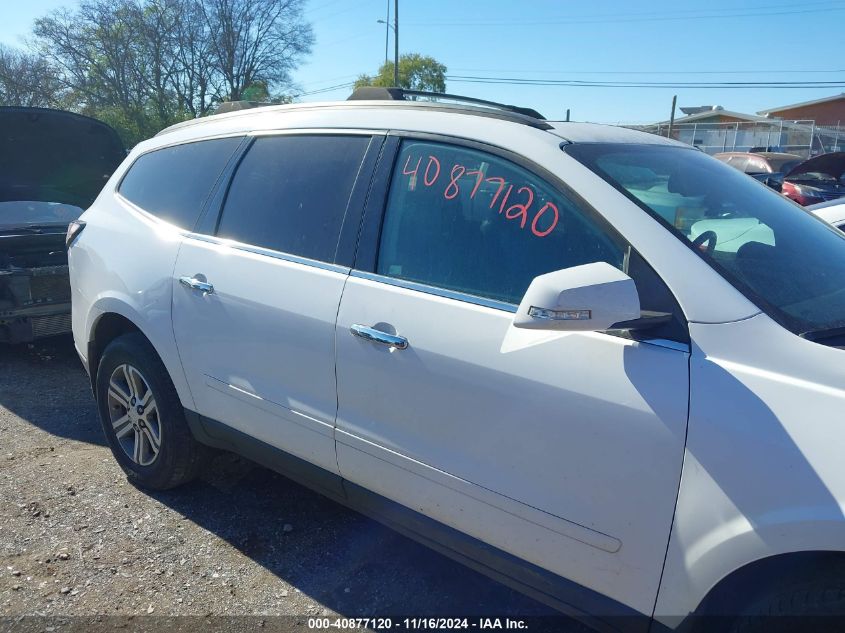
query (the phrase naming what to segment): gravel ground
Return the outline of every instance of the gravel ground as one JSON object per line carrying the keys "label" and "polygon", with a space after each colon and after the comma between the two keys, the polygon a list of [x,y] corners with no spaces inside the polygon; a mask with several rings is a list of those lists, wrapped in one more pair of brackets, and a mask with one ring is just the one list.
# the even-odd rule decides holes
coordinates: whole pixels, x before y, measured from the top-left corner
{"label": "gravel ground", "polygon": [[[552,610],[475,573],[275,473],[227,453],[215,458],[200,481],[175,491],[149,494],[129,484],[104,444],[87,378],[67,337],[28,346],[0,347],[0,630],[60,630],[63,623],[106,623],[138,630],[141,622],[155,630],[178,630],[177,622],[208,631],[212,619],[229,631],[248,621],[260,630],[276,616],[298,616],[278,619],[304,627],[308,616],[421,616],[444,615],[516,617],[552,615]],[[555,617],[554,631],[581,631],[581,626]],[[201,618],[164,618],[155,616],[205,616]],[[261,616],[228,620],[220,616]]]}

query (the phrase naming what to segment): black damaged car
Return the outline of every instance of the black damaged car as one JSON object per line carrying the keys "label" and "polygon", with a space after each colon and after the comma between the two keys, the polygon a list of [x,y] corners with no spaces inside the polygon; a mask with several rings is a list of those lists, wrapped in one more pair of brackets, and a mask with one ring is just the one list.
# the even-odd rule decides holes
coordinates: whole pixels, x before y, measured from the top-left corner
{"label": "black damaged car", "polygon": [[845,152],[835,152],[818,155],[799,164],[785,175],[782,187],[782,194],[804,206],[813,205],[832,200],[845,198]]}
{"label": "black damaged car", "polygon": [[93,202],[108,179],[127,154],[119,136],[111,127],[94,119],[65,111],[36,108],[0,107],[0,342],[17,343],[71,331],[70,294],[65,237],[69,225]]}

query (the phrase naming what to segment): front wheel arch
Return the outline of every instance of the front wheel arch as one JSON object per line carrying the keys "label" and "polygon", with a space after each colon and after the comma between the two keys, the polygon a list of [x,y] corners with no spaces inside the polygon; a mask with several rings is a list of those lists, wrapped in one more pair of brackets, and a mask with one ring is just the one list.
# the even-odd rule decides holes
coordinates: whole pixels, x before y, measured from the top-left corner
{"label": "front wheel arch", "polygon": [[[747,564],[731,573],[716,584],[707,594],[694,612],[694,616],[732,616],[741,612],[743,608],[786,583],[797,582],[829,572],[841,572],[845,578],[845,552],[831,551],[807,551],[782,554],[764,558]],[[748,588],[755,588],[751,593]]]}

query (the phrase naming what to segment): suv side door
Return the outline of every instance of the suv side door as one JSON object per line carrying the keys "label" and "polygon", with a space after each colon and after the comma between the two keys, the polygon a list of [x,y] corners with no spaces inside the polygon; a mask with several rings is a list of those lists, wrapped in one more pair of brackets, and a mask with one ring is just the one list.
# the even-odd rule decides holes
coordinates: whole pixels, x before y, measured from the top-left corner
{"label": "suv side door", "polygon": [[[673,516],[682,463],[688,404],[689,351],[686,324],[669,292],[643,259],[577,195],[548,172],[509,152],[459,140],[407,135],[401,142],[390,136],[376,183],[391,183],[370,195],[356,262],[343,294],[337,323],[338,465],[344,478],[633,609],[650,615],[655,600]],[[672,325],[639,341],[620,333],[562,333],[514,329],[511,318],[526,288],[535,275],[594,261],[606,261],[635,277],[643,308],[674,312]],[[562,600],[582,604],[589,593],[580,589]]]}
{"label": "suv side door", "polygon": [[334,328],[341,292],[350,269],[351,251],[340,238],[344,223],[357,230],[370,177],[383,136],[355,132],[258,134],[240,160],[228,186],[220,188],[215,212],[201,221],[207,234],[193,233],[184,238],[175,267],[173,283],[173,325],[178,348],[198,413],[337,474],[333,427],[336,411]]}

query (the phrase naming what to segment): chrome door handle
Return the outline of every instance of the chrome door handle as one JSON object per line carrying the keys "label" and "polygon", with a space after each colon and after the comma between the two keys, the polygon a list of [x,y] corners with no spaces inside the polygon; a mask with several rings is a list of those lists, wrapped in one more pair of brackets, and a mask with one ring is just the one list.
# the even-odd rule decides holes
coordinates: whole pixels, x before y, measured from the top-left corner
{"label": "chrome door handle", "polygon": [[356,336],[372,342],[380,344],[400,350],[405,350],[408,346],[408,341],[405,337],[394,335],[369,327],[357,324],[352,324],[350,328],[351,333]]}
{"label": "chrome door handle", "polygon": [[179,278],[179,282],[183,285],[191,289],[201,291],[203,295],[211,294],[214,292],[214,288],[212,284],[200,280],[193,277],[184,276]]}

